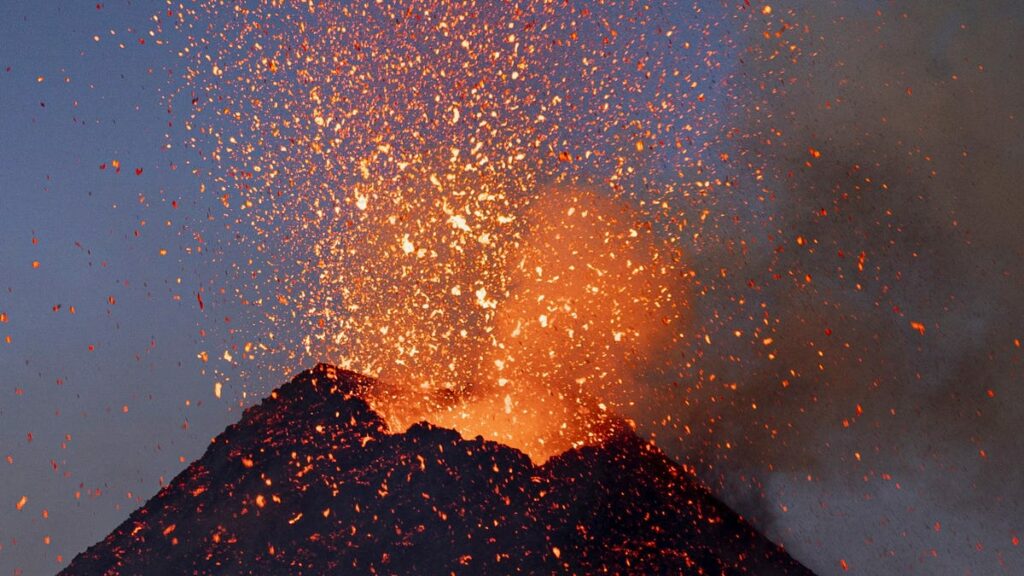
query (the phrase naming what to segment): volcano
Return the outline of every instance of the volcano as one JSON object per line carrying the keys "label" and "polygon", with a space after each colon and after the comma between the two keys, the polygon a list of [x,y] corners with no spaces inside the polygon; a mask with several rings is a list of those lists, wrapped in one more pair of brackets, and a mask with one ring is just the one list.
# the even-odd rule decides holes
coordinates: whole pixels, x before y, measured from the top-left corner
{"label": "volcano", "polygon": [[102,541],[76,557],[61,575],[200,574],[812,574],[717,499],[690,474],[622,423],[599,444],[568,451],[538,466],[519,450],[423,423],[395,435],[362,398],[376,381],[322,364],[280,387],[212,441],[206,452]]}

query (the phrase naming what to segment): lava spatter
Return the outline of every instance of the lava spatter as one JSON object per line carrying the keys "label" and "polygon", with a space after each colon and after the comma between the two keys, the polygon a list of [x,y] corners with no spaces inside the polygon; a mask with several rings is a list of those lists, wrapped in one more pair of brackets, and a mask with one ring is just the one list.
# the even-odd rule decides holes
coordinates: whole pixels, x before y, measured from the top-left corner
{"label": "lava spatter", "polygon": [[235,292],[256,310],[268,350],[330,361],[388,381],[390,393],[374,397],[374,406],[396,423],[428,418],[519,447],[541,458],[588,440],[587,425],[576,398],[590,397],[609,407],[632,395],[636,378],[651,378],[688,332],[683,324],[686,293],[680,212],[690,196],[706,186],[684,176],[703,173],[702,149],[710,145],[719,122],[705,106],[702,87],[718,69],[708,26],[697,6],[616,2],[602,4],[395,2],[311,2],[303,9],[267,1],[239,5],[211,0],[178,14],[178,25],[192,41],[180,54],[189,71],[173,101],[187,113],[192,146],[211,162],[204,191],[261,258],[238,264]]}

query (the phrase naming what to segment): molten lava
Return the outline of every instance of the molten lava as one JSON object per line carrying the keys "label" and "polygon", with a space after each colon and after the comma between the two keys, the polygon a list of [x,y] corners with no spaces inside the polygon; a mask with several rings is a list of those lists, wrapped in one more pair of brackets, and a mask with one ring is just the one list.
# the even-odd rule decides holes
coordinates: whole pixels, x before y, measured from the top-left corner
{"label": "molten lava", "polygon": [[[400,428],[423,418],[521,448],[540,461],[573,446],[600,439],[602,413],[638,400],[639,386],[659,386],[676,379],[679,369],[663,367],[684,332],[683,200],[709,186],[680,177],[703,163],[689,151],[703,146],[697,85],[716,74],[714,62],[687,61],[691,40],[678,45],[672,5],[653,10],[628,2],[573,5],[532,0],[510,5],[487,2],[311,2],[298,5],[264,0],[241,5],[205,0],[179,18],[194,43],[180,53],[189,71],[181,92],[196,138],[189,143],[212,160],[217,212],[235,215],[232,232],[260,256],[239,265],[230,291],[239,294],[263,332],[244,346],[247,366],[279,353],[278,369],[321,358],[382,380],[388,386],[372,395],[373,406]],[[705,35],[695,24],[693,43]]]}
{"label": "molten lava", "polygon": [[[530,204],[523,217],[527,227],[511,252],[506,254],[505,291],[492,295],[480,293],[468,305],[488,309],[482,335],[466,346],[457,362],[438,353],[407,360],[389,357],[387,342],[381,342],[382,357],[374,359],[390,389],[373,397],[374,406],[401,428],[423,419],[473,435],[480,435],[523,450],[539,461],[583,444],[600,440],[604,434],[604,413],[640,395],[637,381],[656,360],[669,354],[677,339],[683,303],[682,268],[668,246],[659,245],[634,208],[626,203],[608,200],[582,189],[549,190]],[[405,346],[425,348],[416,338],[421,332],[431,335],[445,328],[424,319],[402,340]]]}

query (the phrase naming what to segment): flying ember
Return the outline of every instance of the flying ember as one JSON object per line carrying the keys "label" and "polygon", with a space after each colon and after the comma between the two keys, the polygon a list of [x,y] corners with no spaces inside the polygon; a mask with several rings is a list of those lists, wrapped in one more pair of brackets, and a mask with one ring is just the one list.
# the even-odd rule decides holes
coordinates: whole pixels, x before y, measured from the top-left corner
{"label": "flying ember", "polygon": [[242,208],[246,238],[266,260],[252,264],[247,300],[259,302],[272,335],[302,327],[305,353],[380,378],[384,384],[371,393],[374,405],[399,428],[424,419],[511,444],[541,459],[597,438],[604,412],[632,404],[641,379],[670,375],[674,349],[685,335],[686,259],[679,246],[686,224],[680,209],[701,185],[679,176],[698,165],[702,122],[700,85],[716,64],[673,38],[677,27],[663,10],[628,2],[575,6],[537,2],[502,4],[312,2],[300,12],[273,1],[246,5],[209,1],[180,25],[201,30],[203,37],[182,54],[190,63],[190,127],[200,148],[213,142],[223,205]]}

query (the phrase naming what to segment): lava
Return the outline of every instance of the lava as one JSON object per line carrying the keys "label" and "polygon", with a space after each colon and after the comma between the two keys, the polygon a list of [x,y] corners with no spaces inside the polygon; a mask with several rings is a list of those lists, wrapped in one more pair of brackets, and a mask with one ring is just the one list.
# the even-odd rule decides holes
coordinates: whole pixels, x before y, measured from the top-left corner
{"label": "lava", "polygon": [[474,341],[468,358],[479,360],[476,366],[457,373],[442,352],[408,362],[394,362],[380,374],[391,391],[372,395],[382,413],[401,415],[394,421],[399,428],[424,419],[514,446],[543,461],[547,457],[601,438],[602,413],[619,407],[642,394],[637,376],[645,376],[646,368],[669,358],[678,340],[683,308],[685,270],[669,246],[659,245],[632,205],[609,200],[585,190],[547,190],[523,212],[526,229],[514,253],[508,254],[507,289],[492,301],[482,293],[477,296],[477,306],[494,308],[485,337]]}
{"label": "lava", "polygon": [[590,415],[634,400],[638,382],[669,372],[660,367],[684,335],[685,272],[675,211],[694,183],[653,180],[671,164],[679,175],[696,162],[687,145],[700,138],[699,84],[715,67],[711,61],[689,58],[690,42],[676,45],[677,24],[667,16],[668,4],[655,11],[630,2],[589,5],[414,2],[345,4],[312,1],[304,11],[264,1],[242,7],[211,0],[179,17],[194,42],[180,54],[190,69],[178,98],[187,107],[193,147],[209,151],[218,202],[238,215],[239,236],[264,257],[239,267],[235,291],[261,311],[265,346],[325,359],[388,382],[388,392],[374,395],[374,406],[397,424],[425,418],[514,445],[541,460],[599,436]]}

